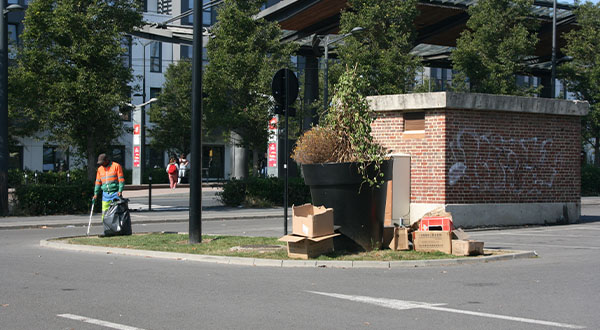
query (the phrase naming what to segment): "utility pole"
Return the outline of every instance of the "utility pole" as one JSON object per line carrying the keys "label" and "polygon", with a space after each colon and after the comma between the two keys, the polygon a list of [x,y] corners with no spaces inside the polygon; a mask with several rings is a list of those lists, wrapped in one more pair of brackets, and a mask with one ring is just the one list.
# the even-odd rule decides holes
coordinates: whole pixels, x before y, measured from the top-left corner
{"label": "utility pole", "polygon": [[201,219],[202,219],[201,209],[202,205],[202,97],[202,72],[203,24],[203,5],[201,0],[194,0],[193,9],[193,38],[192,71],[192,126],[191,149],[190,191],[189,210],[189,243],[194,244],[201,243],[202,239]]}
{"label": "utility pole", "polygon": [[0,216],[8,216],[8,163],[9,159],[8,140],[8,29],[7,14],[12,11],[25,10],[23,6],[16,4],[12,4],[6,7],[6,0],[0,0]]}

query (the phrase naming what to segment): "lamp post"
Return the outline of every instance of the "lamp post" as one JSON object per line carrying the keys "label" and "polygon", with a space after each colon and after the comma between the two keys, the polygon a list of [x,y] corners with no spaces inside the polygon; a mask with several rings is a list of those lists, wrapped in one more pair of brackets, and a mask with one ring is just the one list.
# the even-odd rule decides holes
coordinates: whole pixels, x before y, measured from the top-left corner
{"label": "lamp post", "polygon": [[9,158],[8,143],[8,23],[6,19],[8,12],[24,10],[24,7],[16,4],[12,4],[6,7],[6,0],[0,0],[0,86],[0,175],[0,216],[4,216],[8,215],[8,162]]}
{"label": "lamp post", "polygon": [[553,10],[552,33],[552,41],[551,66],[552,64],[551,71],[551,89],[550,98],[556,98],[556,13],[557,15],[556,9],[557,1],[553,0]]}
{"label": "lamp post", "polygon": [[137,185],[141,185],[143,180],[146,161],[145,158],[145,119],[146,115],[145,110],[145,106],[152,102],[146,102],[146,47],[154,41],[149,41],[142,44],[143,48],[143,69],[142,94],[136,94],[133,96],[142,96],[142,103],[138,106],[129,105],[142,110],[139,112],[134,112],[133,118],[134,126],[133,164],[132,171],[132,184]]}
{"label": "lamp post", "polygon": [[193,37],[192,72],[192,123],[191,146],[191,160],[190,183],[189,216],[188,230],[189,234],[188,240],[190,244],[202,243],[202,227],[201,223],[202,217],[202,125],[202,72],[203,24],[203,2],[200,0],[194,0],[193,9]]}
{"label": "lamp post", "polygon": [[328,106],[328,62],[329,46],[338,42],[342,40],[351,35],[360,33],[364,31],[364,28],[360,27],[354,27],[351,31],[347,33],[332,40],[330,40],[330,35],[326,35],[324,41],[324,58],[325,62],[324,79],[324,95],[323,99],[324,105],[324,110],[326,113]]}

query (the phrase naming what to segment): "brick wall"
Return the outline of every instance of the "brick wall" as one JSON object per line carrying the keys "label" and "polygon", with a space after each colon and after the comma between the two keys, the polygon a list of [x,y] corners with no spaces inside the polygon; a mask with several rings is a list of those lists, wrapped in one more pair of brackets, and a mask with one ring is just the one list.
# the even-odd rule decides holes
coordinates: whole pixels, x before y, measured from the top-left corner
{"label": "brick wall", "polygon": [[444,136],[446,130],[444,117],[445,111],[426,111],[425,116],[425,133],[403,133],[404,128],[402,112],[380,112],[372,125],[372,134],[375,140],[394,153],[411,154],[411,203],[445,203],[445,154],[446,140]]}
{"label": "brick wall", "polygon": [[541,114],[461,110],[447,111],[446,121],[447,125],[446,134],[446,168],[448,175],[446,185],[446,202],[454,204],[467,203],[511,203],[534,202],[578,202],[580,195],[580,117]]}
{"label": "brick wall", "polygon": [[411,155],[411,203],[442,203],[449,204],[474,203],[578,202],[580,197],[580,117],[512,112],[465,110],[430,110],[425,112],[425,134],[404,133],[402,111],[380,112],[372,125],[374,138],[391,152]]}

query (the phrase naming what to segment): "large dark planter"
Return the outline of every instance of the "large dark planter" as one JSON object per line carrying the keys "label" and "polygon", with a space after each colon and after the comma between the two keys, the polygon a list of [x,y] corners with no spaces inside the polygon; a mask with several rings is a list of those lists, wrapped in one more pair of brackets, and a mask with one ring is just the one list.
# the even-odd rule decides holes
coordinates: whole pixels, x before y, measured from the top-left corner
{"label": "large dark planter", "polygon": [[[303,164],[302,169],[305,182],[310,188],[313,205],[319,206],[323,205],[334,210],[334,224],[340,227],[339,231],[359,248],[367,251],[381,247],[386,198],[387,182],[378,188],[370,187],[368,183],[360,184],[364,181],[357,169],[357,163],[325,163],[323,164]],[[391,179],[392,160],[387,160],[382,167],[383,179],[386,181]],[[336,249],[341,248],[352,249],[354,246],[343,246],[349,243],[339,239],[340,244],[336,244]]]}

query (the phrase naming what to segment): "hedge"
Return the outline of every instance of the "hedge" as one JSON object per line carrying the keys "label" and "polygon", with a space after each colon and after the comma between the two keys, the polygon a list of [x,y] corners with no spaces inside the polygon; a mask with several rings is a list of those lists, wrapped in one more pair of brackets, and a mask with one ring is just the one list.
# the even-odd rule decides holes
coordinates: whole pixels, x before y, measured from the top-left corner
{"label": "hedge", "polygon": [[589,164],[587,164],[582,167],[581,174],[581,192],[582,196],[595,196],[600,195],[600,168]]}
{"label": "hedge", "polygon": [[[237,206],[241,205],[250,206],[283,206],[284,180],[277,178],[261,178],[252,177],[242,180],[231,179],[223,185],[223,191],[217,195],[223,204],[230,206]],[[309,188],[304,183],[303,178],[289,178],[288,185],[288,205],[299,205],[311,202],[310,192]]]}
{"label": "hedge", "polygon": [[[15,195],[17,202],[15,213],[30,215],[74,214],[81,213],[85,213],[90,211],[91,201],[93,194],[93,183],[86,181],[78,181],[67,184],[35,184],[21,185],[15,188]],[[96,203],[96,211],[100,210],[100,203]]]}

